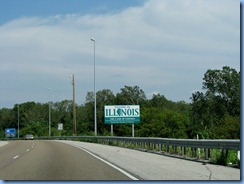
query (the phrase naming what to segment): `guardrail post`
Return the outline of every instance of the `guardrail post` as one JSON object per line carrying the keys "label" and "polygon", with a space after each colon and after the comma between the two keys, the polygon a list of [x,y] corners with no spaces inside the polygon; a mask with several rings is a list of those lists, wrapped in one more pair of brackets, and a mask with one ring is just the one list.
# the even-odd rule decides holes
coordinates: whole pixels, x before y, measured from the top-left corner
{"label": "guardrail post", "polygon": [[210,156],[210,150],[211,149],[208,148],[204,149],[205,155],[205,160],[208,160]]}
{"label": "guardrail post", "polygon": [[166,152],[169,152],[169,145],[166,145]]}
{"label": "guardrail post", "polygon": [[225,149],[225,158],[229,157],[228,156],[228,154],[229,150],[227,149]]}
{"label": "guardrail post", "polygon": [[154,144],[152,146],[154,147],[152,149],[154,150],[152,151],[156,150],[156,144],[155,143],[151,143]]}
{"label": "guardrail post", "polygon": [[167,146],[168,145],[164,144],[164,151],[167,152]]}
{"label": "guardrail post", "polygon": [[196,156],[196,148],[191,148],[192,153],[192,157],[195,158]]}
{"label": "guardrail post", "polygon": [[177,146],[173,146],[174,155],[176,152],[177,154]]}
{"label": "guardrail post", "polygon": [[159,144],[159,152],[163,151],[162,150],[162,144]]}
{"label": "guardrail post", "polygon": [[184,155],[186,150],[185,147],[181,147],[181,154]]}

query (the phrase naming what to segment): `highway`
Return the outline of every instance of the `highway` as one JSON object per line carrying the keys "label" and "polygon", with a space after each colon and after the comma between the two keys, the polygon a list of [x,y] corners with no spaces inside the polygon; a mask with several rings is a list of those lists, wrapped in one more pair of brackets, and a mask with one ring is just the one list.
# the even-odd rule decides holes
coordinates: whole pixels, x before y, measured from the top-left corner
{"label": "highway", "polygon": [[184,181],[195,180],[240,180],[240,169],[233,168],[222,166],[209,164],[203,165],[202,163],[180,159],[129,149],[112,146],[73,141],[45,141],[37,140],[31,141],[8,141],[8,144],[3,145],[4,142],[0,142],[0,179],[3,180],[85,180],[179,180]]}
{"label": "highway", "polygon": [[86,152],[79,149],[75,147],[65,144],[57,142],[49,141],[44,141],[30,140],[26,141],[9,141],[9,143],[1,147],[0,148],[0,179],[3,180],[132,180],[130,178],[114,168],[91,155]]}

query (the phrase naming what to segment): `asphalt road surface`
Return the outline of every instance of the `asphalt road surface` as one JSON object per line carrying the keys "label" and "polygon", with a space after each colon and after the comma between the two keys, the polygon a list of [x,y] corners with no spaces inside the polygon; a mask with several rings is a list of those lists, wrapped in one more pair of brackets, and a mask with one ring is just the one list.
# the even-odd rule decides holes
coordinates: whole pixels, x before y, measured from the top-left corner
{"label": "asphalt road surface", "polygon": [[128,171],[141,180],[158,180],[191,181],[195,181],[202,180],[206,181],[210,180],[227,181],[233,180],[232,181],[240,180],[240,169],[225,166],[209,164],[203,164],[199,162],[192,161],[176,158],[140,151],[124,148],[113,146],[104,145],[84,142],[62,140],[61,142],[81,148],[87,150],[112,163],[119,166],[125,170]]}
{"label": "asphalt road surface", "polygon": [[204,164],[197,162],[169,157],[162,155],[155,154],[129,149],[113,146],[74,141],[41,141],[35,140],[33,141],[9,141],[7,145],[1,146],[4,142],[0,142],[0,179],[3,180],[87,180],[172,180],[182,181],[215,180],[221,181],[240,180],[241,178],[240,169],[227,167],[218,165]]}
{"label": "asphalt road surface", "polygon": [[132,180],[133,178],[128,177],[117,169],[84,151],[76,147],[58,142],[52,141],[46,141],[30,140],[26,141],[22,140],[23,141],[9,141],[9,143],[1,147],[0,148],[0,179],[3,180]]}

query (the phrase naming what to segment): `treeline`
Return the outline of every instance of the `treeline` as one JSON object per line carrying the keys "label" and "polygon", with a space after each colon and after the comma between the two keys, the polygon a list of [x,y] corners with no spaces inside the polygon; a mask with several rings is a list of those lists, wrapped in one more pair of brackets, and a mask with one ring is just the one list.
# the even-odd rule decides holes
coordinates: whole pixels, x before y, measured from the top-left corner
{"label": "treeline", "polygon": [[[187,103],[183,101],[175,102],[167,99],[164,95],[158,94],[154,94],[151,99],[147,99],[143,90],[136,86],[124,86],[119,93],[115,94],[109,89],[104,89],[96,92],[97,108],[97,129],[98,135],[110,135],[110,125],[104,124],[104,105],[140,105],[140,124],[135,124],[135,136],[140,137],[186,138],[196,138],[196,134],[203,138],[240,139],[240,72],[226,66],[221,70],[208,70],[204,76],[203,89],[206,93],[200,92],[196,92],[191,96],[192,103]],[[11,109],[4,108],[0,109],[0,137],[4,137],[4,132],[5,128],[17,128],[18,116],[18,107],[19,109],[20,135],[22,138],[26,133],[31,133],[35,136],[48,136],[49,114],[49,103],[44,104],[33,102],[25,102],[27,103],[17,104]],[[51,102],[51,136],[66,135],[74,135],[73,110],[73,101],[69,100],[65,100],[61,102]],[[94,135],[94,96],[93,92],[87,92],[85,104],[80,105],[76,104],[76,112],[77,130],[76,135]],[[113,128],[115,136],[131,136],[131,125],[123,124],[115,124]],[[63,123],[64,130],[58,132],[57,128],[59,123]]]}

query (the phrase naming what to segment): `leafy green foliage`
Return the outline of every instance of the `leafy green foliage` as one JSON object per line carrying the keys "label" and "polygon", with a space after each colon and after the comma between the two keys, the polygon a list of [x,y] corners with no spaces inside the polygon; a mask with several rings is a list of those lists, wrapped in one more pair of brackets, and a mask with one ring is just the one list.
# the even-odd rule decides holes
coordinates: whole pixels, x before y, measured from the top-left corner
{"label": "leafy green foliage", "polygon": [[[141,120],[140,124],[135,124],[135,136],[146,137],[181,138],[196,138],[197,134],[202,138],[240,139],[240,71],[239,73],[229,67],[223,67],[223,70],[208,70],[204,75],[203,88],[204,92],[196,92],[191,96],[192,103],[190,104],[183,101],[175,102],[168,100],[165,96],[158,93],[153,95],[151,99],[147,99],[144,91],[137,86],[125,86],[115,95],[110,89],[104,89],[96,92],[97,106],[97,127],[98,135],[110,135],[110,125],[104,124],[104,105],[140,105],[140,116]],[[49,103],[44,104],[32,102],[25,102],[27,103],[17,104],[12,109],[0,108],[0,137],[3,137],[5,128],[17,128],[18,116],[18,105],[19,107],[20,133],[20,137],[24,137],[26,133],[31,133],[35,136],[48,136],[49,112]],[[73,116],[73,101],[69,100],[64,100],[60,102],[51,103],[51,136],[66,135],[73,135],[74,131]],[[77,124],[77,135],[94,135],[94,93],[88,91],[85,104],[79,105],[76,104]],[[115,136],[131,136],[131,125],[126,124],[118,125],[113,126]],[[64,131],[58,131],[57,129],[59,123],[63,123]]]}
{"label": "leafy green foliage", "polygon": [[205,91],[205,93],[199,92],[192,94],[192,103],[191,118],[192,134],[199,134],[206,138],[215,138],[240,139],[240,71],[239,73],[235,70],[229,67],[225,66],[220,70],[208,70],[205,74],[203,80],[203,88]]}

